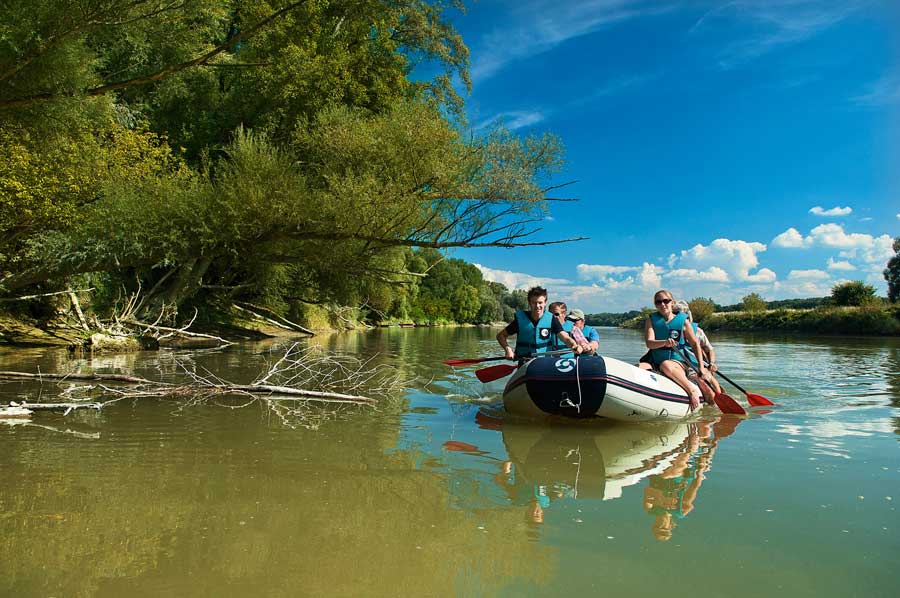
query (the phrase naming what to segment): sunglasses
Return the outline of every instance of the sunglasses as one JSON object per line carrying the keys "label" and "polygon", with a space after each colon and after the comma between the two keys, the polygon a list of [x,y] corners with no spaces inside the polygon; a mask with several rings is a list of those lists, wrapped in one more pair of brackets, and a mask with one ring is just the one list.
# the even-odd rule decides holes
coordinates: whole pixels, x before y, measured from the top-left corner
{"label": "sunglasses", "polygon": [[661,300],[656,300],[654,301],[655,305],[666,305],[672,302],[672,300],[670,299],[659,299]]}

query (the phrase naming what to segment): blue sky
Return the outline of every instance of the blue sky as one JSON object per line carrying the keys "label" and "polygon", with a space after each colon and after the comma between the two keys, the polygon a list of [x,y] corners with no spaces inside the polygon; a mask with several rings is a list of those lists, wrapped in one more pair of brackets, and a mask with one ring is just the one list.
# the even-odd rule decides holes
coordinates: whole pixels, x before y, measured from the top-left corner
{"label": "blue sky", "polygon": [[540,283],[550,289],[550,298],[590,312],[619,311],[650,305],[654,290],[668,287],[680,298],[707,297],[729,304],[754,291],[769,299],[827,295],[835,282],[863,279],[885,293],[882,271],[891,252],[891,237],[900,236],[900,3],[896,0],[753,0],[726,2],[699,0],[480,0],[453,21],[471,50],[472,94],[466,99],[470,125],[482,128],[500,119],[519,134],[554,132],[566,146],[566,168],[553,182],[580,181],[564,191],[579,203],[554,203],[540,235],[546,240],[586,235],[590,241],[538,248],[460,250],[452,254],[478,265],[487,278],[517,289]]}

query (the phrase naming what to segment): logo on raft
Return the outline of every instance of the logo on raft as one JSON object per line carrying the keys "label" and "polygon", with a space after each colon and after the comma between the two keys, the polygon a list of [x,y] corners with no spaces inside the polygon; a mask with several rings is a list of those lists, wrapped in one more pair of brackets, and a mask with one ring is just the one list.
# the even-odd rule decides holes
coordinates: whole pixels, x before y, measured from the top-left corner
{"label": "logo on raft", "polygon": [[575,360],[570,358],[563,358],[555,361],[555,366],[558,371],[562,373],[567,373],[572,371],[575,367]]}

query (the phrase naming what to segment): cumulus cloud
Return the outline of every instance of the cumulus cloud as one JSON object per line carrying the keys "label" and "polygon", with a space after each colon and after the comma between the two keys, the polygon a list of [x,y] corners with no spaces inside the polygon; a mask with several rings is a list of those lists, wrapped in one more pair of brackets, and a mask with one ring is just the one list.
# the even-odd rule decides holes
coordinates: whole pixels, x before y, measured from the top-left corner
{"label": "cumulus cloud", "polygon": [[811,269],[809,270],[791,270],[788,276],[788,280],[826,280],[830,278],[830,275],[824,271],[816,269]]}
{"label": "cumulus cloud", "polygon": [[724,270],[728,275],[730,280],[749,282],[767,282],[775,280],[776,276],[774,272],[765,268],[753,273],[759,266],[757,254],[766,251],[766,245],[758,242],[749,242],[741,240],[732,240],[721,238],[715,240],[707,246],[698,244],[688,250],[682,251],[679,257],[679,265],[683,268],[708,271],[712,266]]}
{"label": "cumulus cloud", "polygon": [[695,269],[687,268],[675,269],[665,274],[665,279],[670,279],[688,282],[695,281],[728,282],[729,278],[728,273],[723,269],[714,266],[705,271],[700,271]]}
{"label": "cumulus cloud", "polygon": [[838,207],[838,206],[826,210],[820,206],[815,206],[809,210],[809,213],[820,216],[832,217],[849,215],[852,211],[852,207]]}
{"label": "cumulus cloud", "polygon": [[796,228],[790,228],[772,239],[771,245],[775,247],[790,248],[800,248],[805,246],[805,242],[801,233]]}
{"label": "cumulus cloud", "polygon": [[536,276],[528,274],[503,270],[489,268],[477,263],[472,264],[481,271],[485,280],[504,284],[509,289],[527,289],[533,286],[538,285],[546,287],[556,285],[565,285],[570,283],[567,279],[562,279]]}
{"label": "cumulus cloud", "polygon": [[856,267],[848,261],[837,261],[829,257],[827,266],[829,270],[848,271],[852,271],[856,270]]}
{"label": "cumulus cloud", "polygon": [[576,270],[578,274],[578,278],[582,280],[591,280],[602,279],[610,275],[638,271],[641,267],[633,266],[620,266],[604,265],[578,264]]}

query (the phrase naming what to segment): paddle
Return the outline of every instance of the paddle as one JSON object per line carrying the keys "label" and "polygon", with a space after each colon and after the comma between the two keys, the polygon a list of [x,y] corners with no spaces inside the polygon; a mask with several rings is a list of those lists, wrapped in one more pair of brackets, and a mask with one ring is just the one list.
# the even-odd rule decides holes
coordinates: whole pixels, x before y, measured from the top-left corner
{"label": "paddle", "polygon": [[[719,375],[734,386],[745,395],[750,405],[755,407],[762,406],[775,406],[775,403],[762,396],[757,394],[749,393],[729,378],[723,373],[717,369],[715,373]],[[704,362],[708,368],[709,364],[704,357]]]}
{"label": "paddle", "polygon": [[494,381],[504,377],[510,374],[516,370],[517,366],[513,365],[501,364],[500,365],[492,366],[480,369],[475,371],[475,374],[479,381],[486,383]]}
{"label": "paddle", "polygon": [[715,372],[735,387],[745,395],[748,401],[751,406],[772,406],[776,404],[765,397],[757,394],[749,393],[740,386],[725,375],[720,370]]}
{"label": "paddle", "polygon": [[[719,408],[723,413],[742,414],[746,414],[746,411],[731,397],[724,393],[714,393],[714,401]],[[680,351],[687,363],[699,376],[700,374],[698,368],[694,366],[686,352],[682,347]]]}
{"label": "paddle", "polygon": [[500,357],[468,358],[450,359],[443,361],[444,364],[452,366],[470,365],[484,362],[506,360],[505,355]]}

